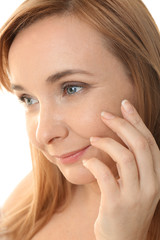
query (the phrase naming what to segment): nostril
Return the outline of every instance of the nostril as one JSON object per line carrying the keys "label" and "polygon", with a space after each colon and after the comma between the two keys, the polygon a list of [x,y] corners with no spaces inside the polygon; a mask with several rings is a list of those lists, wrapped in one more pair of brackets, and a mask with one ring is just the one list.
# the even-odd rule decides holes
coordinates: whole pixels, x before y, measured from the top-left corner
{"label": "nostril", "polygon": [[61,138],[62,137],[55,137],[53,138],[48,141],[48,144],[50,144]]}
{"label": "nostril", "polygon": [[46,106],[41,106],[41,110],[38,117],[36,133],[36,138],[38,143],[44,146],[52,143],[61,139],[64,139],[69,133],[68,128],[65,122],[61,120],[60,119],[57,114],[56,115],[54,111],[53,113],[51,107],[47,108]]}
{"label": "nostril", "polygon": [[36,139],[39,144],[44,145],[48,145],[53,143],[57,141],[59,141],[67,137],[69,133],[68,129],[64,123],[62,123],[60,124],[59,122],[51,121],[50,124],[48,122],[44,127],[44,122],[40,121],[42,122],[38,124],[36,132]]}

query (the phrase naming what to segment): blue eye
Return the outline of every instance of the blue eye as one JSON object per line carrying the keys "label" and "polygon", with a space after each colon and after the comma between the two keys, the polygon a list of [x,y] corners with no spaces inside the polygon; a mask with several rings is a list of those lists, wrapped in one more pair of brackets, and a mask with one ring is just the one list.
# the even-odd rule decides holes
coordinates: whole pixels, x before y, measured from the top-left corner
{"label": "blue eye", "polygon": [[38,103],[38,100],[35,99],[27,96],[22,96],[21,98],[20,96],[20,101],[24,103],[27,107],[32,105]]}
{"label": "blue eye", "polygon": [[72,95],[80,91],[83,87],[74,85],[66,85],[68,86],[64,86],[63,89],[64,93],[68,95]]}

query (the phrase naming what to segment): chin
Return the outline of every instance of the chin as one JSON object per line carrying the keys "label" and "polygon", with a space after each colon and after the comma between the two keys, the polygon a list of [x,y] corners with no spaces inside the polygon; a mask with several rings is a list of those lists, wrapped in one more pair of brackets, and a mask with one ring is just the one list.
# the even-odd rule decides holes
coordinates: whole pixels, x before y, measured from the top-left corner
{"label": "chin", "polygon": [[77,169],[75,166],[71,167],[71,165],[67,170],[66,168],[63,172],[62,167],[60,170],[64,176],[67,180],[68,181],[73,184],[78,185],[83,185],[91,183],[96,181],[95,177],[82,165],[80,168],[80,165]]}
{"label": "chin", "polygon": [[76,178],[71,177],[73,178],[69,177],[71,178],[66,178],[69,182],[75,185],[83,185],[92,183],[96,181],[96,180],[93,176],[92,174],[92,176],[83,178],[79,178],[75,177]]}

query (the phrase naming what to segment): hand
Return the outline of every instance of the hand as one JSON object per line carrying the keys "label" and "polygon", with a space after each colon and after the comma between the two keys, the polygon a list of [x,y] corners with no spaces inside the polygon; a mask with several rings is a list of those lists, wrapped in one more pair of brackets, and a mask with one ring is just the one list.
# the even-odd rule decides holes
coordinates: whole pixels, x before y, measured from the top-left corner
{"label": "hand", "polygon": [[120,137],[127,147],[110,138],[91,138],[91,144],[96,147],[106,152],[117,164],[120,178],[116,179],[106,165],[96,158],[83,161],[84,166],[96,177],[101,193],[101,201],[98,216],[94,226],[95,234],[97,240],[146,240],[149,227],[154,213],[160,197],[160,151],[153,137],[150,132],[144,124],[134,107],[126,100],[122,102],[121,110],[124,118],[114,116],[109,113],[105,113],[102,115],[102,119],[106,125],[114,131]]}

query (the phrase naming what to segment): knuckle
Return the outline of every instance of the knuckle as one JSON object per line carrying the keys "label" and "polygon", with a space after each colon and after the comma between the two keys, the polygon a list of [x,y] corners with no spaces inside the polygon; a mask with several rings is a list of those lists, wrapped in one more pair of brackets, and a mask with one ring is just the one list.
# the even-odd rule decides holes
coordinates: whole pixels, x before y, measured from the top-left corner
{"label": "knuckle", "polygon": [[137,193],[134,198],[132,195],[132,197],[128,195],[127,196],[125,199],[124,206],[127,206],[132,209],[136,209],[139,205],[141,202],[141,196],[137,191]]}
{"label": "knuckle", "polygon": [[151,192],[151,196],[154,197],[156,197],[159,193],[159,188],[158,184],[155,184]]}
{"label": "knuckle", "polygon": [[144,137],[140,137],[136,140],[135,145],[135,147],[139,149],[144,150],[148,148],[148,142]]}
{"label": "knuckle", "polygon": [[155,199],[159,194],[159,190],[160,192],[158,184],[154,183],[156,184],[153,184],[147,188],[146,195],[146,197],[150,199]]}
{"label": "knuckle", "polygon": [[153,146],[155,143],[155,141],[152,135],[148,135],[146,139],[149,145],[149,146]]}
{"label": "knuckle", "polygon": [[123,208],[123,204],[121,200],[117,199],[113,199],[112,203],[111,201],[109,208],[108,206],[108,215],[115,215],[119,213]]}
{"label": "knuckle", "polygon": [[125,120],[123,119],[119,119],[119,124],[121,129],[122,128],[126,127],[126,123],[127,124]]}
{"label": "knuckle", "polygon": [[101,180],[103,181],[107,181],[108,182],[111,178],[112,180],[112,176],[110,172],[104,170],[102,174],[101,175]]}
{"label": "knuckle", "polygon": [[136,126],[138,126],[141,122],[142,121],[140,117],[138,116],[133,120],[133,124]]}
{"label": "knuckle", "polygon": [[129,201],[127,202],[129,203],[127,203],[130,208],[135,209],[139,206],[140,202],[140,199],[138,198],[134,199],[133,201],[133,199]]}
{"label": "knuckle", "polygon": [[124,152],[126,153],[122,154],[123,163],[128,164],[129,164],[134,162],[134,158],[131,152],[126,152],[128,153]]}

